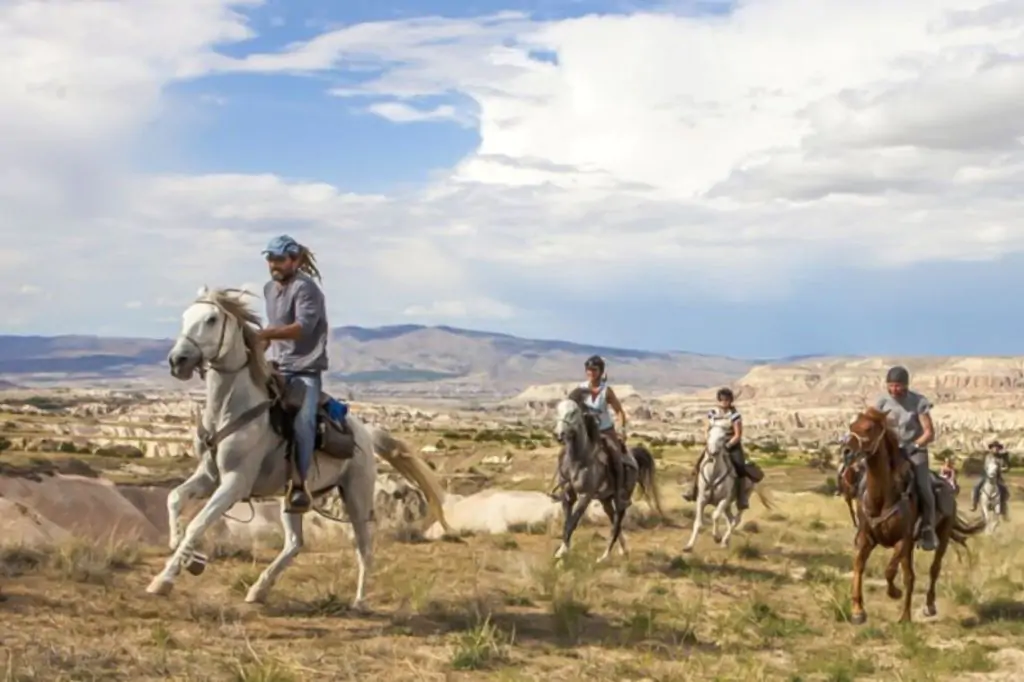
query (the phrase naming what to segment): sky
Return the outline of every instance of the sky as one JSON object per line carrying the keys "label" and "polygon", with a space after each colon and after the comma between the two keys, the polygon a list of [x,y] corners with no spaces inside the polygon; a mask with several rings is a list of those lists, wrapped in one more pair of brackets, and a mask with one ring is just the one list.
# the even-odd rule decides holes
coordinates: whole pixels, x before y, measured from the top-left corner
{"label": "sky", "polygon": [[0,15],[0,333],[175,337],[182,313],[202,285],[261,288],[268,274],[259,251],[272,236],[287,232],[317,253],[333,325],[437,324],[613,346],[765,358],[799,354],[1022,355],[1024,261],[1024,0],[765,0],[727,1],[551,0],[402,0],[5,0]]}

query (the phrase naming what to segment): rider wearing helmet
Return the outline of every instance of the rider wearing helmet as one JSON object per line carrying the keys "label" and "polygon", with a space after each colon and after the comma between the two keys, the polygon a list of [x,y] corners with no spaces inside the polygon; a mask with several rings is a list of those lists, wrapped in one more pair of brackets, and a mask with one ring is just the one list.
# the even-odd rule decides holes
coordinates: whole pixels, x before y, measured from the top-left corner
{"label": "rider wearing helmet", "polygon": [[936,503],[927,447],[934,439],[934,428],[930,412],[933,405],[926,397],[908,388],[910,378],[908,370],[901,366],[894,366],[888,370],[886,377],[887,393],[876,400],[875,408],[888,414],[889,420],[893,422],[902,451],[912,463],[922,518],[920,534],[920,548],[926,551],[934,551],[937,545],[935,530]]}
{"label": "rider wearing helmet", "polygon": [[[1005,450],[1003,444],[998,441],[993,441],[988,445],[988,449],[1001,464],[1001,470],[996,482],[1002,502],[1001,507],[1004,518],[1008,517],[1008,513],[1007,504],[1009,491],[1002,477],[1002,470],[1009,469],[1010,465],[1009,460],[1009,455]],[[986,479],[986,475],[983,473],[974,488],[972,494],[972,511],[977,511],[980,498],[981,489]]]}
{"label": "rider wearing helmet", "polygon": [[[705,440],[714,424],[726,427],[729,437],[725,447],[736,469],[737,476],[736,483],[738,489],[737,500],[737,507],[742,510],[747,509],[749,505],[743,480],[748,474],[741,442],[743,431],[742,417],[734,404],[735,397],[731,389],[723,387],[716,393],[717,407],[708,411],[705,429]],[[695,465],[692,485],[690,490],[683,494],[683,498],[688,501],[695,501],[697,496],[697,483],[702,462],[706,453],[702,453]]]}
{"label": "rider wearing helmet", "polygon": [[[586,380],[579,385],[584,390],[583,405],[591,410],[599,419],[599,428],[607,446],[606,450],[615,479],[616,494],[625,509],[630,503],[626,491],[623,458],[626,454],[625,449],[625,440],[626,414],[612,387],[608,385],[604,359],[597,355],[593,355],[585,361]],[[618,417],[621,425],[621,432],[616,432],[613,414]]]}

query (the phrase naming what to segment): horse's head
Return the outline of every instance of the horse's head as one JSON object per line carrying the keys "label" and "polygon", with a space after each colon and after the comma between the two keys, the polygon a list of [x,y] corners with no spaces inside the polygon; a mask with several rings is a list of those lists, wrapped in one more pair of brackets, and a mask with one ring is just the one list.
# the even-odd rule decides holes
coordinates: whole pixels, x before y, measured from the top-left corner
{"label": "horse's head", "polygon": [[859,414],[850,425],[848,435],[843,445],[842,454],[843,460],[852,465],[861,460],[869,460],[884,450],[883,446],[887,441],[887,437],[891,437],[887,424],[887,413],[869,406],[865,411]]}
{"label": "horse's head", "polygon": [[[251,315],[242,302],[235,299],[223,291],[210,291],[205,286],[199,290],[199,297],[183,312],[181,332],[167,357],[171,375],[179,380],[189,380],[195,371],[205,363],[215,366],[226,358],[239,345],[245,345],[243,325]],[[249,315],[240,320],[238,306]]]}
{"label": "horse's head", "polygon": [[706,450],[709,455],[715,455],[723,451],[728,438],[728,432],[726,428],[719,424],[713,424],[709,429],[706,441]]}
{"label": "horse's head", "polygon": [[583,408],[579,402],[570,398],[566,398],[559,401],[556,407],[556,412],[557,420],[555,428],[555,437],[561,443],[565,443],[572,433],[576,433],[580,428],[583,418]]}

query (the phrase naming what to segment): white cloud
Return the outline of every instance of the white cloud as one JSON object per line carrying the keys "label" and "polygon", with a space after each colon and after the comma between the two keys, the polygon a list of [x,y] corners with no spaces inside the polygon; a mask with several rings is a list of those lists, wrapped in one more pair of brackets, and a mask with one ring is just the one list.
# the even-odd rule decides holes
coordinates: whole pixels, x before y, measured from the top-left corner
{"label": "white cloud", "polygon": [[430,318],[436,321],[471,318],[478,319],[507,319],[515,316],[515,310],[510,306],[501,302],[486,298],[474,298],[467,300],[434,301],[428,305],[416,305],[408,307],[404,312],[406,316]]}
{"label": "white cloud", "polygon": [[[519,313],[523,288],[594,299],[622,293],[750,299],[790,295],[802,272],[830,261],[893,268],[925,260],[993,259],[1024,250],[1022,199],[1024,115],[1024,2],[975,0],[752,0],[728,16],[697,17],[653,13],[537,22],[515,12],[474,19],[420,19],[349,25],[272,53],[230,59],[215,48],[253,35],[241,13],[256,0],[171,0],[146,2],[8,2],[0,12],[0,129],[12,132],[0,137],[0,211],[10,250],[0,252],[0,280],[15,285],[38,275],[39,262],[50,266],[54,306],[80,308],[83,321],[99,316],[105,296],[123,309],[124,295],[168,309],[188,304],[198,284],[230,285],[262,276],[259,252],[268,237],[284,230],[312,245],[325,269],[334,322],[384,323],[400,313],[431,318],[503,318]],[[175,80],[234,71],[294,74],[358,72],[360,79],[332,92],[394,122],[451,121],[479,126],[480,146],[454,168],[417,191],[366,197],[315,180],[289,181],[276,175],[146,176],[132,171],[130,157],[148,124],[167,115],[162,93]],[[214,103],[220,97],[207,86],[202,97]],[[557,63],[530,55],[555,52]]]}

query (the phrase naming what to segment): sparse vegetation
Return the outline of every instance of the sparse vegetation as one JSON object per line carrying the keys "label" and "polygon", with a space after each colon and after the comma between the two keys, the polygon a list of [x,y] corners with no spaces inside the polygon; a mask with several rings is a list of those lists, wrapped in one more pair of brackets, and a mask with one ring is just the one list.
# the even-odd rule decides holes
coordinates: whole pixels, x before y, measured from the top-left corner
{"label": "sparse vegetation", "polygon": [[[262,607],[246,606],[241,600],[280,546],[280,538],[265,542],[206,542],[211,564],[200,578],[183,574],[169,599],[149,598],[142,592],[167,552],[135,543],[70,541],[50,550],[10,545],[0,553],[0,581],[8,601],[0,604],[5,629],[6,679],[219,680],[282,682],[312,679],[595,680],[795,680],[839,682],[850,680],[943,680],[969,674],[1006,673],[997,650],[1024,647],[1024,565],[1012,541],[1016,518],[995,537],[972,540],[973,558],[948,557],[940,585],[938,619],[904,628],[895,623],[899,608],[879,586],[887,552],[875,552],[866,578],[867,626],[850,625],[851,528],[845,505],[837,498],[803,494],[830,483],[813,465],[814,457],[767,443],[763,461],[784,456],[766,478],[777,507],[766,511],[755,498],[728,550],[702,537],[694,554],[681,556],[693,509],[679,501],[677,483],[697,455],[684,439],[646,438],[655,450],[663,499],[676,526],[657,524],[638,501],[628,516],[629,558],[614,553],[606,565],[594,564],[609,536],[606,522],[582,526],[563,565],[551,561],[561,524],[517,524],[500,536],[457,532],[431,543],[408,525],[377,534],[368,598],[373,613],[355,612],[350,605],[357,571],[349,541],[318,538],[299,556]],[[482,484],[544,491],[550,483],[553,444],[546,433],[529,424],[520,427],[425,429],[399,434],[416,447],[437,446],[432,463],[471,493]],[[105,472],[136,466],[131,454],[112,451],[75,457]],[[915,619],[924,601],[929,556],[918,554]],[[510,463],[488,467],[486,480],[473,474],[485,457],[511,453]],[[19,462],[20,453],[4,452],[3,463]]]}

